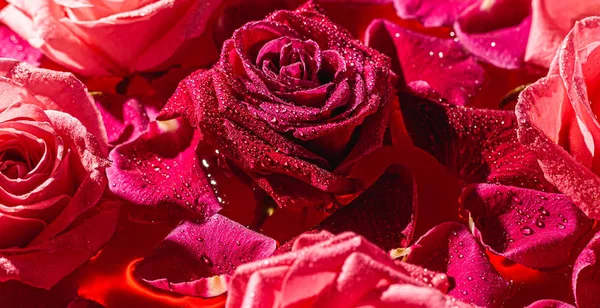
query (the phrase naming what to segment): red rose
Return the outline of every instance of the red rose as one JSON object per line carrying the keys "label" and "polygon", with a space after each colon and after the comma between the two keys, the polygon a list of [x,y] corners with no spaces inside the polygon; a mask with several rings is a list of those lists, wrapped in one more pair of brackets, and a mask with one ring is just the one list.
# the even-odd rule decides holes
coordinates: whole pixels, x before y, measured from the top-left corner
{"label": "red rose", "polygon": [[356,192],[356,183],[345,176],[345,172],[358,159],[382,145],[387,124],[388,114],[394,92],[391,84],[388,58],[352,38],[349,33],[318,13],[314,5],[307,5],[295,11],[278,11],[261,21],[249,23],[235,31],[232,38],[224,43],[220,60],[210,71],[198,72],[185,79],[160,115],[162,119],[183,115],[200,131],[203,141],[212,145],[246,173],[281,206],[332,206],[333,195],[342,195]]}

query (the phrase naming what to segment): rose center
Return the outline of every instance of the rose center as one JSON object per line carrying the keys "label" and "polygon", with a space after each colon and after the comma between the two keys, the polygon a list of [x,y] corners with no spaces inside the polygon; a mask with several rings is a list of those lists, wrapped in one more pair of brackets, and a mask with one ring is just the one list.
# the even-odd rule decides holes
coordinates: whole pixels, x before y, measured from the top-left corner
{"label": "rose center", "polygon": [[29,161],[20,153],[13,149],[0,153],[0,172],[9,178],[13,179],[22,178],[26,176],[32,168],[31,162]]}

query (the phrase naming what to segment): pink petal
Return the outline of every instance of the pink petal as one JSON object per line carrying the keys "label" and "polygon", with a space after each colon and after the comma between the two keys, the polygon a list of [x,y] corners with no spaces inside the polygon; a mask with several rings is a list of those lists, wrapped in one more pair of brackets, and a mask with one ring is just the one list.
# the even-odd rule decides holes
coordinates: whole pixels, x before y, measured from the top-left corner
{"label": "pink petal", "polygon": [[[54,110],[66,113],[80,121],[85,127],[97,140],[103,151],[107,153],[107,138],[101,116],[84,84],[76,78],[73,74],[42,69],[15,60],[1,59],[0,64],[0,82],[5,83],[2,87],[4,97],[17,97],[21,100],[26,98],[28,103],[33,103],[46,110]],[[5,109],[17,100],[5,99],[0,102],[0,111]]]}
{"label": "pink petal", "polygon": [[600,303],[600,286],[597,280],[600,274],[600,265],[597,261],[600,250],[600,233],[597,233],[592,239],[581,253],[575,262],[573,269],[572,284],[576,302],[578,307],[597,307]]}
{"label": "pink petal", "polygon": [[0,25],[0,56],[6,58],[11,58],[28,63],[35,66],[39,66],[42,56],[41,52],[30,45],[9,28],[4,25]]}
{"label": "pink petal", "polygon": [[366,44],[389,56],[392,60],[392,69],[399,76],[402,88],[406,86],[413,91],[422,92],[424,87],[435,92],[452,104],[467,105],[480,88],[484,81],[484,71],[468,53],[464,51],[462,45],[451,38],[445,39],[413,32],[386,20],[374,20],[367,29],[365,40]]}
{"label": "pink petal", "polygon": [[486,184],[472,185],[464,191],[461,197],[463,207],[470,211],[475,223],[475,234],[487,248],[495,253],[531,268],[554,267],[568,263],[570,252],[574,249],[576,241],[592,227],[592,223],[565,195],[548,193],[527,189]]}
{"label": "pink petal", "polygon": [[203,223],[197,223],[185,221],[173,230],[157,248],[136,266],[135,273],[137,277],[155,287],[170,291],[193,296],[208,297],[214,297],[226,292],[230,277],[238,265],[269,257],[276,248],[276,242],[272,239],[250,230],[221,215],[214,215]]}
{"label": "pink petal", "polygon": [[526,50],[525,61],[544,67],[549,67],[562,41],[577,21],[585,17],[597,15],[600,13],[600,1],[594,0],[586,1],[568,2],[552,0],[532,0],[532,23]]}
{"label": "pink petal", "polygon": [[550,191],[554,190],[553,186],[545,180],[534,154],[525,148],[518,140],[516,131],[517,123],[513,112],[507,111],[467,108],[459,106],[451,106],[406,96],[401,98],[404,120],[409,133],[416,146],[424,149],[435,157],[444,165],[451,169],[459,178],[467,183],[492,183]]}
{"label": "pink petal", "polygon": [[118,212],[118,206],[111,202],[104,202],[88,212],[92,216],[80,220],[67,231],[56,236],[53,240],[44,242],[21,249],[16,248],[0,250],[0,281],[17,280],[36,287],[48,289],[72,272],[96,253],[111,237],[116,227]]}
{"label": "pink petal", "polygon": [[524,57],[531,24],[531,5],[530,0],[500,0],[496,1],[484,1],[472,5],[461,14],[454,25],[456,35],[465,49],[482,60],[501,68],[510,69],[517,69],[523,65]]}
{"label": "pink petal", "polygon": [[472,4],[480,2],[477,0],[432,0],[427,1],[419,0],[393,0],[398,16],[404,19],[416,19],[428,27],[452,26],[454,22],[461,13]]}
{"label": "pink petal", "polygon": [[163,122],[151,122],[145,132],[132,141],[119,145],[111,152],[110,157],[113,162],[112,166],[107,169],[110,190],[118,196],[136,204],[148,207],[148,215],[160,215],[164,211],[167,219],[173,219],[177,217],[190,215],[203,219],[216,213],[221,207],[214,192],[209,184],[209,179],[201,166],[202,162],[196,152],[199,140],[198,134],[183,119],[176,119]]}
{"label": "pink petal", "polygon": [[436,271],[446,273],[454,282],[454,286],[449,290],[448,294],[462,301],[485,307],[500,307],[508,295],[509,285],[496,271],[488,259],[483,248],[476,240],[466,227],[456,222],[448,222],[439,225],[420,238],[414,245],[410,247],[410,252],[405,261]]}

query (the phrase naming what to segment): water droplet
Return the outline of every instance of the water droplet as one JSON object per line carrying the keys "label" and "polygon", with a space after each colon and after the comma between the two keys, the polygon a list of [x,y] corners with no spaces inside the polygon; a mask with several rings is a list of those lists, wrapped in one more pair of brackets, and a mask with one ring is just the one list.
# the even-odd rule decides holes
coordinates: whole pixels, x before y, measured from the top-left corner
{"label": "water droplet", "polygon": [[521,228],[521,230],[520,230],[523,235],[527,235],[528,236],[533,234],[533,230],[530,228],[526,226],[526,227]]}
{"label": "water droplet", "polygon": [[565,227],[563,224],[559,223],[557,225],[558,230],[559,229],[564,229]]}
{"label": "water droplet", "polygon": [[236,241],[236,245],[239,246],[241,245],[240,241]]}
{"label": "water droplet", "polygon": [[212,261],[207,257],[207,256],[203,255],[199,258],[201,258],[202,262],[206,265],[210,267],[214,266],[213,265]]}
{"label": "water droplet", "polygon": [[496,43],[495,42],[491,42],[490,46],[491,44],[491,47],[495,47],[496,45]]}
{"label": "water droplet", "polygon": [[540,206],[539,211],[540,213],[545,216],[549,216],[550,215],[549,210],[548,212],[545,208],[541,207]]}
{"label": "water droplet", "polygon": [[545,226],[545,225],[544,221],[538,219],[535,223],[537,227],[542,228],[546,227]]}

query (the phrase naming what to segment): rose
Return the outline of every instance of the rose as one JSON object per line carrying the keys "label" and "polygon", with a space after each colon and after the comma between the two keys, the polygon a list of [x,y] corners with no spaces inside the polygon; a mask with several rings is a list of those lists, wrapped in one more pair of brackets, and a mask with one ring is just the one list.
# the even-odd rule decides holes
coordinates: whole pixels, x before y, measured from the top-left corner
{"label": "rose", "polygon": [[131,72],[153,69],[173,55],[186,39],[197,37],[202,33],[213,10],[220,4],[221,0],[141,0],[123,1],[77,0],[73,1],[57,0],[8,0],[10,4],[2,12],[0,19],[35,47],[41,49],[45,55],[62,65],[86,75],[123,75]]}
{"label": "rose", "polygon": [[532,23],[525,55],[525,60],[534,64],[545,67],[549,67],[554,56],[562,41],[577,20],[588,16],[592,16],[600,14],[600,1],[596,0],[580,1],[575,2],[556,0],[532,0]]}
{"label": "rose", "polygon": [[557,52],[547,76],[534,83],[521,93],[516,109],[519,125],[519,140],[526,147],[535,153],[546,178],[563,193],[568,196],[591,218],[600,218],[600,162],[597,150],[600,145],[600,125],[597,118],[598,114],[597,104],[599,89],[598,80],[600,48],[600,17],[590,17],[576,23]]}
{"label": "rose", "polygon": [[209,71],[197,72],[183,81],[163,111],[159,119],[171,118],[182,114],[201,132],[202,140],[214,146],[246,173],[281,206],[332,205],[333,196],[354,193],[357,187],[355,182],[345,177],[345,172],[361,157],[382,145],[393,94],[390,78],[388,58],[350,38],[350,34],[316,11],[314,6],[308,5],[296,11],[279,11],[261,21],[249,23],[234,32],[233,37],[224,43],[220,61]]}
{"label": "rose", "polygon": [[450,285],[446,275],[427,270],[417,266],[394,260],[382,250],[362,237],[350,232],[340,234],[336,236],[324,231],[317,234],[305,234],[296,240],[290,252],[264,260],[242,265],[237,268],[230,284],[226,307],[363,307],[391,307],[396,306],[409,307],[470,307],[445,294]]}
{"label": "rose", "polygon": [[49,288],[93,255],[98,248],[108,240],[114,231],[116,210],[96,211],[107,206],[95,207],[103,193],[107,182],[104,170],[108,163],[106,133],[98,111],[83,84],[71,74],[40,69],[14,60],[1,59],[0,64],[0,83],[2,90],[0,101],[0,235],[0,281],[17,280],[38,287]]}

